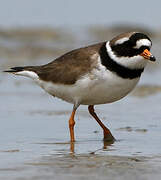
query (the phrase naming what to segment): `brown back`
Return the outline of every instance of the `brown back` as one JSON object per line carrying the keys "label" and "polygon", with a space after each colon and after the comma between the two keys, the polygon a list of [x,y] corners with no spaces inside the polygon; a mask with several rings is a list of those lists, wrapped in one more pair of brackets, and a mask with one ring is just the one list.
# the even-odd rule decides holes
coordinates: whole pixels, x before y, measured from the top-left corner
{"label": "brown back", "polygon": [[74,84],[79,78],[92,70],[92,68],[96,66],[97,62],[97,58],[94,58],[95,53],[97,57],[98,53],[98,52],[103,43],[99,43],[94,45],[83,48],[77,49],[70,52],[45,65],[42,66],[30,67],[30,71],[31,70],[37,73],[42,80],[46,81],[50,81],[54,83],[65,84]]}

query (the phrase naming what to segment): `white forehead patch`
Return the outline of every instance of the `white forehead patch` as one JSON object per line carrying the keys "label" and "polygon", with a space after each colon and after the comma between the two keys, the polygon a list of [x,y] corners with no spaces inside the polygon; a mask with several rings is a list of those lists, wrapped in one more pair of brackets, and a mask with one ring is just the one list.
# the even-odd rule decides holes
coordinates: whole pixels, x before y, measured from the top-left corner
{"label": "white forehead patch", "polygon": [[119,44],[123,44],[125,42],[129,40],[129,38],[128,37],[124,37],[120,39],[118,39],[115,43],[115,45]]}
{"label": "white forehead patch", "polygon": [[150,41],[147,39],[141,39],[136,42],[136,46],[134,48],[138,49],[142,46],[146,46],[151,47],[152,46],[151,41]]}

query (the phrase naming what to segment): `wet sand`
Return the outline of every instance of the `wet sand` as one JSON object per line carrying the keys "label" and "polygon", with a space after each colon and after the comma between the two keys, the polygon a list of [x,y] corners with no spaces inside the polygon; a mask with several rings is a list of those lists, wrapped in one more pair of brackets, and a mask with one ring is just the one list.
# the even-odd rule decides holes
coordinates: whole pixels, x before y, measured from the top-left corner
{"label": "wet sand", "polygon": [[[59,180],[69,179],[73,180],[76,179],[80,180],[85,179],[89,180],[93,179],[95,180],[99,179],[103,180],[108,179],[116,179],[121,180],[136,179],[149,180],[153,178],[156,179],[161,179],[160,171],[160,167],[155,164],[155,160],[151,164],[149,159],[142,157],[133,158],[129,157],[110,156],[90,155],[84,154],[86,155],[81,155],[67,155],[62,157],[58,157],[52,156],[44,157],[39,160],[35,160],[34,162],[26,163],[21,167],[17,167],[13,169],[6,170],[2,170],[3,172],[6,171],[6,175],[7,173],[9,177],[3,179],[9,179],[18,171],[19,172],[13,179],[33,179],[31,180],[40,179],[40,180],[47,179],[61,179]],[[1,168],[0,171],[1,172]]]}
{"label": "wet sand", "polygon": [[[111,130],[117,141],[112,144],[108,144],[102,141],[103,136],[100,128],[87,112],[87,106],[81,106],[76,115],[76,124],[75,128],[76,134],[76,142],[72,144],[69,143],[68,119],[71,113],[72,105],[62,101],[47,94],[30,80],[26,78],[13,76],[2,73],[0,75],[0,171],[0,179],[7,180],[28,180],[47,179],[72,180],[76,179],[80,180],[103,179],[134,180],[161,179],[161,132],[160,104],[161,94],[161,83],[160,63],[158,58],[157,64],[150,64],[143,76],[138,87],[127,97],[116,103],[96,106],[96,111],[102,120]],[[46,54],[44,60],[41,55],[27,61],[28,56],[22,56],[22,61],[20,60],[21,54],[17,60],[6,55],[6,59],[2,59],[1,64],[1,69],[5,68],[11,65],[44,63],[50,61],[51,54]],[[74,40],[74,44],[70,44],[65,48],[69,49],[76,44],[81,45],[82,41]],[[158,56],[159,52],[155,45],[153,50]],[[75,152],[70,152],[72,147]]]}

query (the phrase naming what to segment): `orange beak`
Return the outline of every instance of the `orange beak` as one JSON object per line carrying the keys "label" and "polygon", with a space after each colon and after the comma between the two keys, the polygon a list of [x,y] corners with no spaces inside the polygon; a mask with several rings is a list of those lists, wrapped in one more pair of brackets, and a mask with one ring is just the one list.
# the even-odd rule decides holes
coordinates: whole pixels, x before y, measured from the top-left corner
{"label": "orange beak", "polygon": [[155,61],[156,59],[151,53],[148,49],[145,49],[140,55],[144,57],[146,59],[151,61]]}

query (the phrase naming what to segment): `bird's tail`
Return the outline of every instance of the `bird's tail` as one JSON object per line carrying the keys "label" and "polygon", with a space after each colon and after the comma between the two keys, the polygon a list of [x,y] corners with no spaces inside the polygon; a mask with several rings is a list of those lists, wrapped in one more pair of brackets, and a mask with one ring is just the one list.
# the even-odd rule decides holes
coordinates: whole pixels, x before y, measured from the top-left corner
{"label": "bird's tail", "polygon": [[4,72],[11,73],[17,75],[29,77],[33,79],[37,79],[38,77],[38,75],[36,71],[37,67],[38,66],[26,66],[24,67],[13,67],[8,70],[2,71]]}
{"label": "bird's tail", "polygon": [[8,70],[3,71],[3,72],[14,73],[20,72],[25,70],[27,68],[23,67],[13,67]]}

